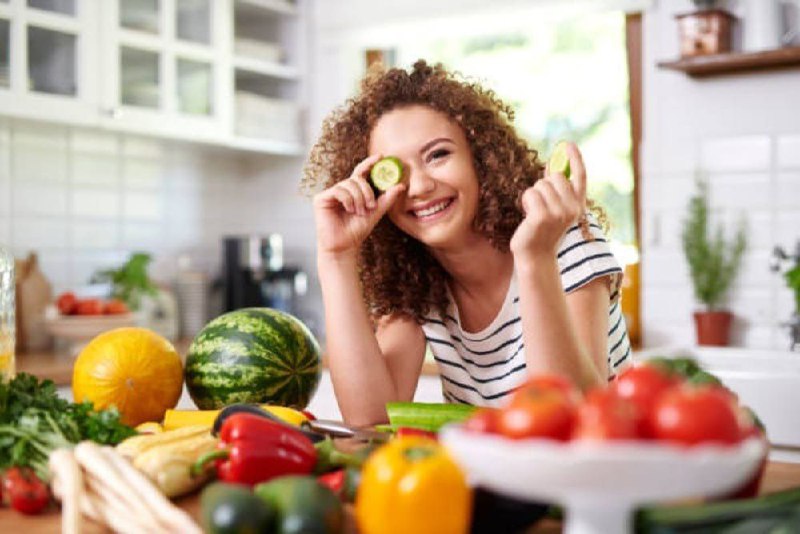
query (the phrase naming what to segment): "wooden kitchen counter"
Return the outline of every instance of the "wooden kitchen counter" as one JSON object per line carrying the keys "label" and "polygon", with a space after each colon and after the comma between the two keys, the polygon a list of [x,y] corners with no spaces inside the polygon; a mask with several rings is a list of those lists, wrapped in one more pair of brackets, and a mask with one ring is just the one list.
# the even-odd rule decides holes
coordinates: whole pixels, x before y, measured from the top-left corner
{"label": "wooden kitchen counter", "polygon": [[[55,508],[44,514],[36,516],[25,516],[7,508],[1,508],[0,513],[0,533],[48,534],[60,532],[61,522],[60,514]],[[769,462],[760,493],[765,494],[800,486],[800,463]],[[530,530],[528,534],[561,533],[560,522],[552,520],[543,520]],[[194,494],[179,500],[178,504],[196,518],[199,518],[199,500],[198,495]],[[95,524],[85,521],[85,533],[99,533],[105,531]],[[355,528],[352,522],[352,514],[348,512],[348,532],[355,532]]]}

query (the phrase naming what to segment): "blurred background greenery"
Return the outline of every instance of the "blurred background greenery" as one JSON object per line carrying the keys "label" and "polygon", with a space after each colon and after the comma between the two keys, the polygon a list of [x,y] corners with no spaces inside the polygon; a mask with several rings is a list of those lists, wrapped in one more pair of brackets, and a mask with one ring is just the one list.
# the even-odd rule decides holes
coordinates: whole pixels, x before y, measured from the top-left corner
{"label": "blurred background greenery", "polygon": [[617,12],[592,13],[582,17],[573,12],[567,16],[562,12],[543,12],[535,27],[522,31],[498,31],[496,35],[432,37],[425,39],[408,40],[394,50],[394,59],[399,66],[408,66],[419,58],[441,63],[494,90],[498,96],[514,108],[516,129],[541,153],[541,159],[546,160],[556,142],[564,138],[576,142],[584,155],[589,177],[589,195],[605,209],[611,222],[610,236],[619,259],[627,263],[636,258],[633,200],[634,183],[631,162],[631,142],[624,14]]}

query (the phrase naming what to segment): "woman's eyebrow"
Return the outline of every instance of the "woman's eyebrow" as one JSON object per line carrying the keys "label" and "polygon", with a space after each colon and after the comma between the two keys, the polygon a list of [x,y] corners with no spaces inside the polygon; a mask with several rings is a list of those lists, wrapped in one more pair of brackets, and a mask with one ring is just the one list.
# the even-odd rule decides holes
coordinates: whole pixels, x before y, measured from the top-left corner
{"label": "woman's eyebrow", "polygon": [[440,137],[429,141],[420,148],[419,153],[422,154],[435,145],[440,142],[444,141],[449,142],[453,142],[450,138],[444,137]]}

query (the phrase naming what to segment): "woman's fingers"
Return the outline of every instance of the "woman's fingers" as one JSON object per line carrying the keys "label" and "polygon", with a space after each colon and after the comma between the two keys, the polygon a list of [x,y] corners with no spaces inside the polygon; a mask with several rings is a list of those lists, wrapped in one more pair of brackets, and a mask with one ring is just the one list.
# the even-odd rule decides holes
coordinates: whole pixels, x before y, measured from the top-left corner
{"label": "woman's fingers", "polygon": [[403,193],[407,187],[405,183],[401,183],[393,186],[378,197],[376,204],[376,215],[379,217],[384,215]]}
{"label": "woman's fingers", "polygon": [[534,187],[540,194],[547,210],[546,214],[548,218],[561,221],[567,217],[567,210],[565,206],[565,202],[562,198],[560,193],[556,189],[551,180],[540,180]]}
{"label": "woman's fingers", "polygon": [[351,178],[357,177],[366,178],[371,168],[375,163],[381,159],[382,155],[380,154],[373,154],[375,155],[369,156],[356,165],[351,175]]}
{"label": "woman's fingers", "polygon": [[373,190],[371,186],[368,182],[366,178],[360,177],[354,177],[352,180],[359,188],[364,199],[365,205],[367,209],[371,209],[375,208],[375,195]]}
{"label": "woman's fingers", "polygon": [[367,205],[367,199],[365,198],[365,194],[358,183],[358,179],[349,179],[341,182],[338,187],[347,191],[353,199],[354,205],[355,213],[359,215],[364,215],[368,212]]}
{"label": "woman's fingers", "polygon": [[561,204],[566,215],[570,222],[581,214],[584,210],[585,203],[580,200],[571,182],[565,179],[560,175],[553,175],[548,177],[546,181],[558,196]]}
{"label": "woman's fingers", "polygon": [[332,198],[335,198],[348,214],[352,214],[356,212],[356,203],[351,193],[348,189],[337,185],[331,191]]}
{"label": "woman's fingers", "polygon": [[569,142],[567,148],[570,161],[570,181],[581,206],[585,206],[586,202],[587,180],[586,171],[581,152],[574,143]]}

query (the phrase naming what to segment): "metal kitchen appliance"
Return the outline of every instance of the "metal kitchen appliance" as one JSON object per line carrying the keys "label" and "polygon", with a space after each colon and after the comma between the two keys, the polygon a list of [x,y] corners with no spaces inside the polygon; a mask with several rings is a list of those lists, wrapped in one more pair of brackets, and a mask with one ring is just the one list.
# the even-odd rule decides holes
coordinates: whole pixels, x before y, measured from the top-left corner
{"label": "metal kitchen appliance", "polygon": [[223,264],[224,310],[229,311],[246,307],[270,307],[296,315],[300,314],[300,301],[307,291],[308,276],[299,267],[283,265],[283,237],[278,234],[233,236],[223,238]]}

